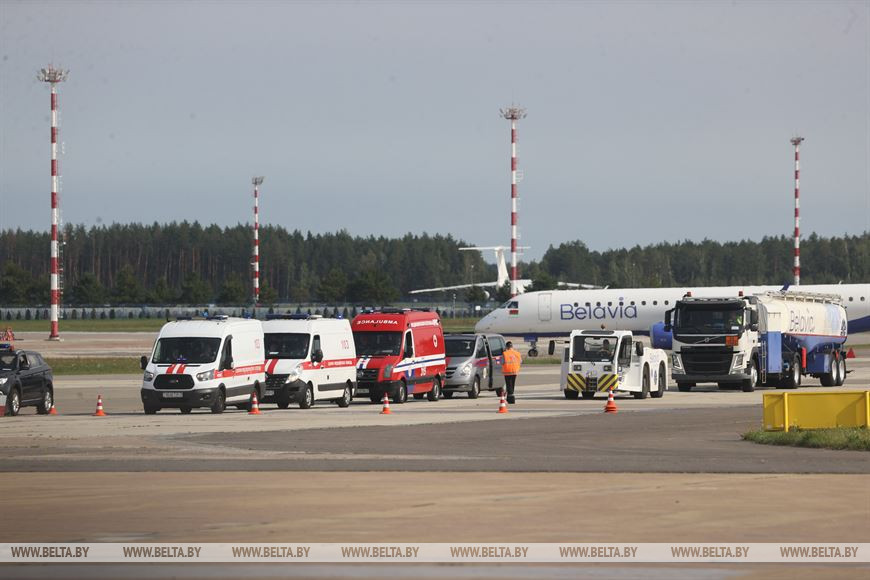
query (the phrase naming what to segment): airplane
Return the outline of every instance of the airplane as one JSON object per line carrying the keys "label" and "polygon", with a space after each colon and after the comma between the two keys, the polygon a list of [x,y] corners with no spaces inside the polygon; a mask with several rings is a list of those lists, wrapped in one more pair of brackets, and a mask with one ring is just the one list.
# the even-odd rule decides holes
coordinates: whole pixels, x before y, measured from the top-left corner
{"label": "airplane", "polygon": [[[637,334],[649,334],[651,326],[664,320],[665,311],[671,309],[675,303],[689,292],[696,297],[737,296],[741,291],[746,295],[789,289],[785,286],[753,286],[605,289],[593,290],[561,290],[529,292],[512,298],[482,318],[475,326],[475,333],[497,333],[510,336],[522,336],[530,345],[529,356],[537,356],[537,340],[544,337],[567,337],[572,330],[630,330]],[[791,290],[839,295],[847,309],[849,333],[870,331],[870,284],[799,285]]]}
{"label": "airplane", "polygon": [[[433,293],[442,291],[457,290],[478,287],[486,288],[487,287],[500,288],[509,282],[509,277],[505,257],[506,246],[490,246],[486,247],[460,247],[459,251],[469,251],[492,250],[495,254],[497,269],[497,280],[493,282],[485,282],[470,284],[466,284],[442,287],[411,290],[409,294]],[[559,287],[578,289],[576,288],[591,289],[600,288],[602,287],[587,284],[559,282]],[[516,281],[518,293],[525,293],[531,286],[533,282],[531,279],[519,279]],[[518,250],[530,249],[527,247],[519,247]],[[487,299],[490,297],[490,293],[485,291]]]}

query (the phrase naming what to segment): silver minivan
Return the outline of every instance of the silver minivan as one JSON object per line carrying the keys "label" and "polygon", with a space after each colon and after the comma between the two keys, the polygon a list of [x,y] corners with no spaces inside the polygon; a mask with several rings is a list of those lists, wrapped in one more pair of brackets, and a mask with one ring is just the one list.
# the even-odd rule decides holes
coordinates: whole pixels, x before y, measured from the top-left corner
{"label": "silver minivan", "polygon": [[504,378],[502,369],[505,340],[503,336],[495,334],[445,334],[445,355],[447,359],[446,381],[442,389],[444,398],[451,398],[455,392],[466,392],[471,399],[477,398],[481,390],[497,390],[504,387]]}

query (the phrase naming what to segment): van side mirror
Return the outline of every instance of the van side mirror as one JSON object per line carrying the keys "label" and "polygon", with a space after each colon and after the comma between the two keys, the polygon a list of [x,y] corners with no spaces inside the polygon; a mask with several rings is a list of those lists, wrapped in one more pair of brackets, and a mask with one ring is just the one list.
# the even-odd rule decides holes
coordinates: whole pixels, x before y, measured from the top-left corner
{"label": "van side mirror", "polygon": [[757,328],[757,326],[759,322],[758,312],[755,310],[751,310],[750,313],[750,325],[755,325]]}
{"label": "van side mirror", "polygon": [[148,357],[144,356],[141,356],[140,361],[140,369],[144,371],[147,367],[148,361]]}
{"label": "van side mirror", "polygon": [[323,358],[323,351],[320,349],[316,349],[312,354],[312,361],[318,363],[322,362]]}
{"label": "van side mirror", "polygon": [[644,352],[644,346],[642,342],[636,342],[635,345],[635,351],[638,357],[639,356],[643,356]]}
{"label": "van side mirror", "polygon": [[550,340],[552,341],[549,341],[548,349],[548,353],[550,356],[554,355],[555,351],[555,347],[556,345],[554,340]]}

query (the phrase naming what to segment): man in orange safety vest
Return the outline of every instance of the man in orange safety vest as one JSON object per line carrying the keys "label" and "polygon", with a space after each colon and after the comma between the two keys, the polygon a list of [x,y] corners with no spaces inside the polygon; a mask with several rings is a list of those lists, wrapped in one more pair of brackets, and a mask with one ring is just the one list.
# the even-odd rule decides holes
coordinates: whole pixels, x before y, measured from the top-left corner
{"label": "man in orange safety vest", "polygon": [[505,349],[503,353],[504,361],[502,367],[504,377],[507,391],[507,402],[514,405],[515,401],[514,391],[517,376],[519,373],[522,361],[520,353],[513,348],[512,342],[508,341]]}

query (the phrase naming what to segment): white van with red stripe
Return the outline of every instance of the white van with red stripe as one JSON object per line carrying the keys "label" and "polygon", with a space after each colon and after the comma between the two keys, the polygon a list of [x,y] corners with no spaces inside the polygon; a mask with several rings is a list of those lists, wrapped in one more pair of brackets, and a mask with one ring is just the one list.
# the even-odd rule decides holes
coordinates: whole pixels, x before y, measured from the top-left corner
{"label": "white van with red stripe", "polygon": [[257,320],[219,316],[200,320],[180,320],[169,322],[162,327],[150,357],[142,356],[141,365],[144,372],[141,396],[145,413],[152,414],[164,408],[177,408],[188,414],[193,408],[208,407],[212,413],[222,413],[228,404],[245,409],[249,408],[255,391],[260,397],[265,380],[263,324]]}
{"label": "white van with red stripe", "polygon": [[266,355],[266,385],[260,401],[274,403],[284,410],[294,401],[303,409],[310,408],[317,400],[328,400],[336,403],[341,407],[348,407],[354,395],[356,387],[356,353],[350,322],[345,319],[329,319],[314,315],[292,314],[288,315],[271,315],[263,325]]}

